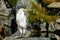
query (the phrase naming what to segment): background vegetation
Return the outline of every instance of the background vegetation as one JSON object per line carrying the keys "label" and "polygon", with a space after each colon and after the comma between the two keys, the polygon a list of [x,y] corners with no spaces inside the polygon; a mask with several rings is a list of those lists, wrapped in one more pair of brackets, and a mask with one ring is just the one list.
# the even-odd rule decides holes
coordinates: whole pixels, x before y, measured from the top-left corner
{"label": "background vegetation", "polygon": [[53,15],[48,15],[45,8],[40,5],[40,4],[36,2],[36,3],[31,1],[32,5],[32,9],[34,9],[32,13],[31,11],[29,17],[30,21],[42,20],[46,22],[51,22],[51,21],[55,22],[57,18],[58,20],[59,16],[55,15],[51,16]]}
{"label": "background vegetation", "polygon": [[6,1],[12,6],[16,6],[16,4],[18,0],[4,0]]}

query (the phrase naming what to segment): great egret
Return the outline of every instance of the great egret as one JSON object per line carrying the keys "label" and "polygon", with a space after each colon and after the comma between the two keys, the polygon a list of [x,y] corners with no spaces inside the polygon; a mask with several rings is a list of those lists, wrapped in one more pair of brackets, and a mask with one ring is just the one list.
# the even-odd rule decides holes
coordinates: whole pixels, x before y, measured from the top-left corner
{"label": "great egret", "polygon": [[18,28],[21,34],[21,37],[24,33],[25,35],[26,29],[26,25],[27,25],[26,21],[27,19],[25,15],[24,16],[24,11],[28,10],[27,9],[21,8],[17,11],[16,17],[16,21],[18,26]]}

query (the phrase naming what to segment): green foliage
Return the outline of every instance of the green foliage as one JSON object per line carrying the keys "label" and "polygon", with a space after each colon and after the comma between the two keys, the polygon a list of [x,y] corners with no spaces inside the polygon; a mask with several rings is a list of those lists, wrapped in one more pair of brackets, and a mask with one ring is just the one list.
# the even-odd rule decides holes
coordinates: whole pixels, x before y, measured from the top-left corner
{"label": "green foliage", "polygon": [[9,4],[13,5],[11,6],[16,6],[17,0],[7,0]]}
{"label": "green foliage", "polygon": [[34,9],[30,12],[29,17],[29,21],[31,21],[42,20],[46,22],[49,22],[54,21],[55,22],[58,17],[59,19],[59,16],[55,15],[53,15],[55,16],[49,15],[46,13],[46,9],[40,5],[36,2],[31,1],[32,5],[32,9]]}

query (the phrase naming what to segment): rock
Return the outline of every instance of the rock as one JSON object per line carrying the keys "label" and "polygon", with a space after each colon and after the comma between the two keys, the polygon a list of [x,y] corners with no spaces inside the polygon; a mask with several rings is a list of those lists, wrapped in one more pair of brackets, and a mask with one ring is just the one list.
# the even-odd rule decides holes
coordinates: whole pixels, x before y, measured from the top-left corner
{"label": "rock", "polygon": [[38,37],[34,37],[22,38],[17,38],[19,39],[13,38],[8,38],[8,37],[5,39],[3,40],[50,40],[50,38],[44,38]]}

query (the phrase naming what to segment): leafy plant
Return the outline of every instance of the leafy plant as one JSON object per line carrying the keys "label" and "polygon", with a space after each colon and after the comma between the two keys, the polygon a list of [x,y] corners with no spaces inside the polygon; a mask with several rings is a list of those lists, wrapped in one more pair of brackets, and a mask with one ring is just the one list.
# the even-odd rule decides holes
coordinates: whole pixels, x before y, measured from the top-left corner
{"label": "leafy plant", "polygon": [[[30,2],[32,3],[32,9],[34,10],[30,12],[30,14],[29,14],[29,21],[36,21],[36,20],[42,20],[46,22],[51,22],[52,21],[55,22],[57,18],[58,20],[59,16],[55,15],[53,17],[52,15],[49,15],[47,14],[46,9],[36,2],[36,1],[34,2],[33,1]],[[33,12],[33,11],[35,11]],[[34,15],[35,14],[35,15]]]}
{"label": "leafy plant", "polygon": [[15,6],[16,6],[17,0],[7,0],[10,5]]}

